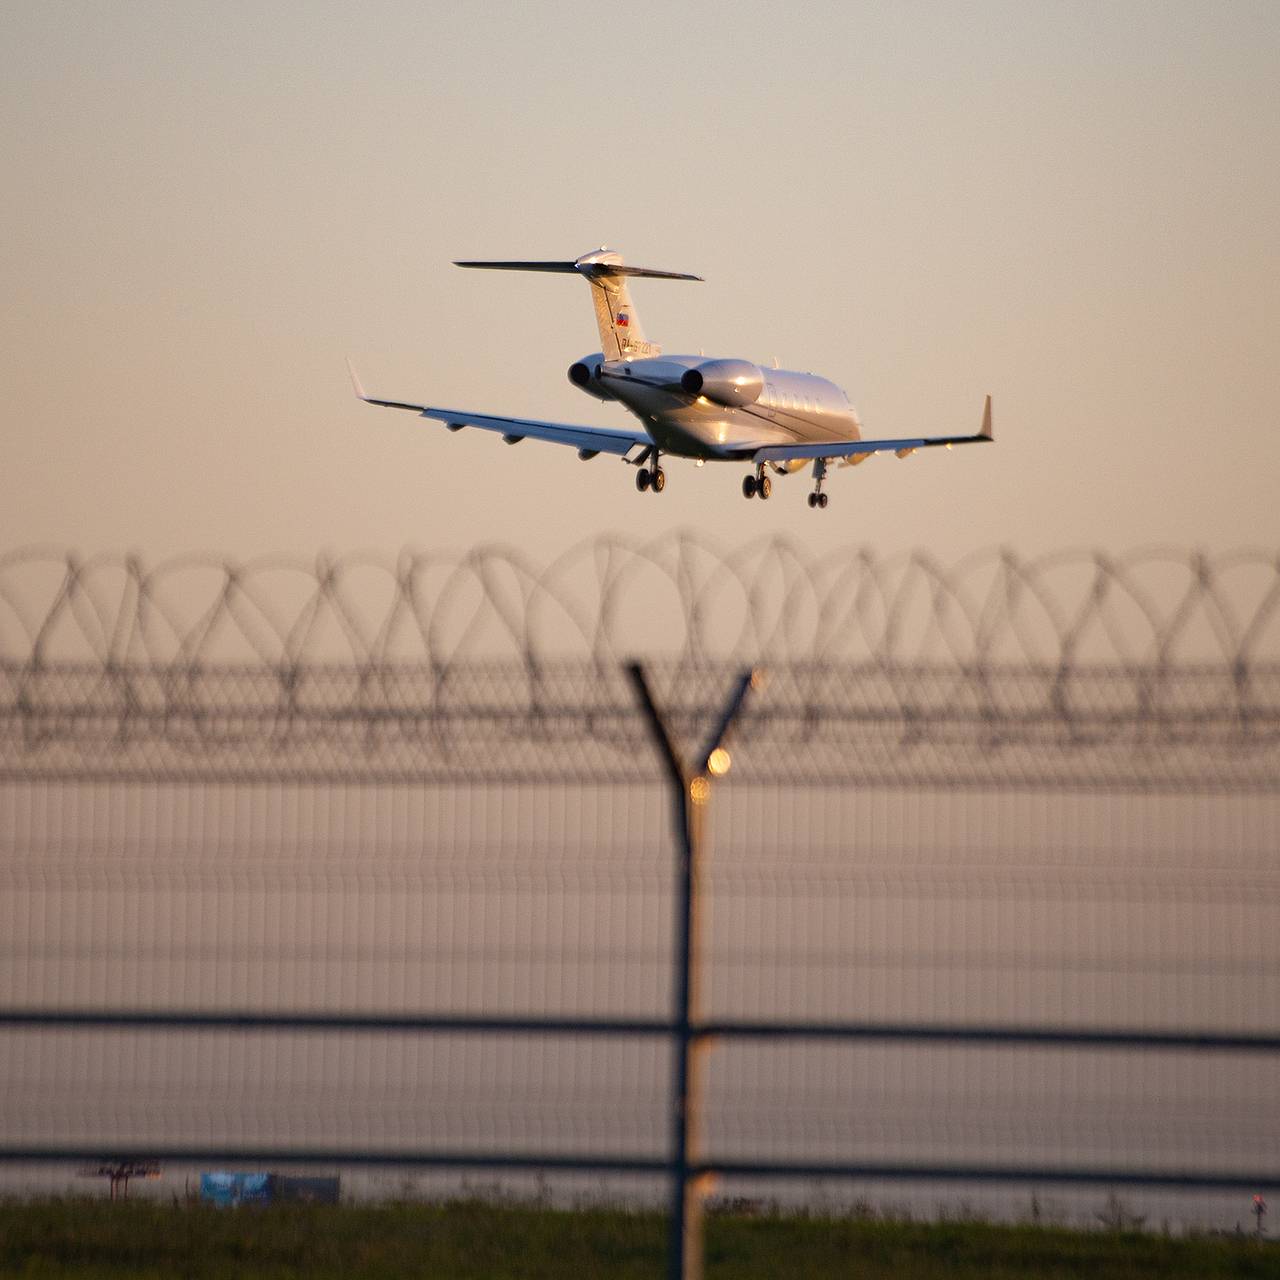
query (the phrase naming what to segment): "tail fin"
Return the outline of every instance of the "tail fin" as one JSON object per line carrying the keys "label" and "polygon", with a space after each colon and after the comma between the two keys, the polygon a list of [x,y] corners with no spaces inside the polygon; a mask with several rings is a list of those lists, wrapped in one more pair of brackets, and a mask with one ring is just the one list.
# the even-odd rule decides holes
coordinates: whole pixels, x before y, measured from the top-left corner
{"label": "tail fin", "polygon": [[561,262],[539,261],[457,261],[455,265],[470,268],[582,274],[591,286],[594,307],[603,354],[609,360],[660,354],[661,347],[646,341],[627,286],[627,277],[640,277],[700,281],[698,276],[625,265],[620,255],[602,248],[572,261]]}

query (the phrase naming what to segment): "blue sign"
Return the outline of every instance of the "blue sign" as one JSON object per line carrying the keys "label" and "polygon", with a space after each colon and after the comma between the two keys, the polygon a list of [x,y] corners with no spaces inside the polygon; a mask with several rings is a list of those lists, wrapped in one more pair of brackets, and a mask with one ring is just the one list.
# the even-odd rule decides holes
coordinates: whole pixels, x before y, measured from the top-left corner
{"label": "blue sign", "polygon": [[242,1204],[265,1204],[271,1201],[271,1175],[266,1173],[214,1172],[200,1174],[200,1197],[202,1201],[221,1206],[234,1206]]}

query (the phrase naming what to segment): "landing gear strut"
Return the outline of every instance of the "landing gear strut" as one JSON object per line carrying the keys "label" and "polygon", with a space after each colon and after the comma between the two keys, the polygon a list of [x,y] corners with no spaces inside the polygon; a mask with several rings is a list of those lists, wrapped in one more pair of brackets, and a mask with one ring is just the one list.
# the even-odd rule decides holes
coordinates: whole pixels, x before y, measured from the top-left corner
{"label": "landing gear strut", "polygon": [[819,458],[814,461],[813,473],[814,479],[814,489],[808,496],[808,504],[811,509],[825,509],[828,504],[828,496],[822,489],[827,470],[827,459]]}
{"label": "landing gear strut", "polygon": [[749,499],[758,494],[762,500],[767,500],[771,493],[771,480],[764,470],[764,464],[759,464],[754,475],[749,474],[744,478],[742,487],[744,497]]}

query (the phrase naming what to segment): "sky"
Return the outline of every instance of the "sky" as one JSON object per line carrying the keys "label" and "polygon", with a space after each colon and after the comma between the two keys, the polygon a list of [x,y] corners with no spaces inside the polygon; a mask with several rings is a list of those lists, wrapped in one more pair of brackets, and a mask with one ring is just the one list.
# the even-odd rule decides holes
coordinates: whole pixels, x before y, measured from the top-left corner
{"label": "sky", "polygon": [[[946,561],[996,543],[1030,554],[1069,547],[1280,545],[1280,241],[1280,7],[1273,3],[1112,3],[650,4],[641,9],[386,1],[46,4],[5,6],[0,82],[4,409],[0,453],[0,550],[39,544],[95,553],[135,549],[152,561],[191,550],[252,554],[513,545],[542,560],[602,531],[641,539],[687,528],[730,547],[778,533],[817,553],[845,545],[929,548]],[[978,429],[984,394],[993,395],[997,445],[874,460],[834,475],[828,511],[809,510],[804,476],[780,479],[769,503],[742,501],[739,467],[670,462],[665,494],[637,494],[630,468],[531,440],[516,446],[356,402],[346,375],[348,355],[376,395],[610,427],[629,419],[571,387],[565,369],[598,345],[586,287],[572,278],[462,273],[455,257],[573,257],[603,243],[642,265],[701,274],[705,284],[640,281],[632,291],[648,336],[673,352],[707,351],[820,372],[845,387],[873,436]]]}

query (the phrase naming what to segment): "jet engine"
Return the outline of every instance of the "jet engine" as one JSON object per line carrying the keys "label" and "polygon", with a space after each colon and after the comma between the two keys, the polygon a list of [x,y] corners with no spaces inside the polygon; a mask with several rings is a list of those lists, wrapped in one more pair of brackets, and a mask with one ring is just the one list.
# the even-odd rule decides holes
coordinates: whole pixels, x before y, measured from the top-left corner
{"label": "jet engine", "polygon": [[735,359],[720,359],[709,361],[687,370],[681,377],[681,387],[688,395],[701,396],[725,407],[740,407],[755,403],[764,390],[764,376],[759,367],[747,361]]}
{"label": "jet engine", "polygon": [[605,386],[600,377],[600,368],[603,361],[603,353],[594,353],[574,363],[567,371],[568,378],[575,386],[602,401],[610,401],[616,398]]}

